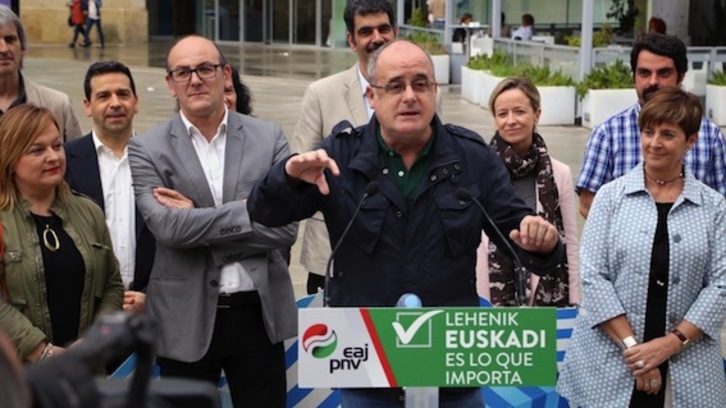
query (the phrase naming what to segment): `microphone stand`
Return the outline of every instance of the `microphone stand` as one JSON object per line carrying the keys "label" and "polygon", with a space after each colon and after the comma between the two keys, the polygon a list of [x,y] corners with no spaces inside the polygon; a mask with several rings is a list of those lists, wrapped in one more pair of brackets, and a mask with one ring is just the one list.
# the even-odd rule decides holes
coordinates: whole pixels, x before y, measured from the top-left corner
{"label": "microphone stand", "polygon": [[333,275],[332,269],[334,256],[340,248],[353,223],[360,211],[366,199],[378,193],[379,189],[379,185],[377,181],[373,180],[366,185],[364,193],[356,207],[352,217],[346,226],[336,244],[333,248],[327,263],[326,267],[324,285],[323,307],[328,307],[330,300],[329,285]]}
{"label": "microphone stand", "polygon": [[479,200],[475,197],[467,190],[460,187],[455,192],[456,197],[460,200],[473,202],[480,210],[489,224],[501,240],[506,249],[510,252],[514,261],[516,288],[516,298],[518,306],[526,306],[528,303],[528,297],[526,291],[526,275],[524,265],[517,253],[511,245],[509,241],[493,221]]}

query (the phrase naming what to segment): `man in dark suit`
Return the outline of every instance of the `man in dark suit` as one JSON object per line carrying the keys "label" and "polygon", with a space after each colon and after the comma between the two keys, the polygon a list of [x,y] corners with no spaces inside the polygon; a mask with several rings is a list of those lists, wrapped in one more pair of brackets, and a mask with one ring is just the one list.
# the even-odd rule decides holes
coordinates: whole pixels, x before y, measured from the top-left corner
{"label": "man in dark suit", "polygon": [[93,131],[82,138],[68,142],[65,147],[67,158],[67,169],[65,177],[71,188],[92,197],[104,210],[111,235],[115,254],[119,260],[122,278],[125,286],[124,309],[138,313],[144,310],[146,288],[154,259],[155,241],[135,206],[130,167],[127,155],[127,145],[133,134],[133,118],[138,109],[138,100],[133,78],[128,67],[116,61],[106,61],[93,63],[87,71],[84,83],[85,98],[84,103],[87,115],[93,119]]}
{"label": "man in dark suit", "polygon": [[272,166],[290,155],[286,139],[279,125],[227,110],[224,101],[224,87],[230,81],[231,69],[214,43],[205,38],[193,35],[180,39],[171,49],[167,57],[167,83],[170,94],[179,102],[180,112],[169,120],[130,141],[129,154],[137,205],[157,240],[157,252],[147,291],[147,312],[159,321],[158,362],[163,377],[184,377],[218,383],[221,371],[225,370],[234,406],[285,407],[286,384],[283,340],[296,335],[297,318],[291,279],[282,253],[295,242],[297,223],[277,228],[267,228],[250,220],[246,200],[256,181],[264,176]]}

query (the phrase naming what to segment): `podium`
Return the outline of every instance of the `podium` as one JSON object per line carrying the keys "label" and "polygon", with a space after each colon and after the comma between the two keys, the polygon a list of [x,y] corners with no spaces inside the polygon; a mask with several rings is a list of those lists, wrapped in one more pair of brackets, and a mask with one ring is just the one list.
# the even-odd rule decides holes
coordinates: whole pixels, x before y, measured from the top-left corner
{"label": "podium", "polygon": [[298,383],[301,388],[410,387],[550,386],[556,383],[557,364],[556,309],[552,308],[455,308],[311,308],[299,310],[298,363]]}
{"label": "podium", "polygon": [[[298,337],[285,342],[288,392],[287,408],[336,408],[340,406],[340,397],[331,384],[313,388],[302,385],[299,381],[299,375],[304,375],[306,370],[300,360],[306,352],[301,346]],[[551,385],[535,386],[485,386],[481,388],[487,408],[529,408],[533,407],[546,408],[557,408],[569,406],[567,401],[557,394],[553,382]],[[575,308],[556,309],[556,329],[551,330],[556,333],[556,359],[558,366],[562,363],[567,349],[578,312]],[[296,302],[300,311],[307,309],[314,312],[322,310],[322,296],[318,294],[301,298]],[[135,367],[135,359],[132,355],[110,378],[126,378],[131,376]],[[219,384],[222,407],[231,407],[231,400],[224,376]],[[480,299],[484,310],[490,310],[491,305],[484,299]],[[425,364],[423,360],[408,363],[418,365]],[[151,377],[158,378],[158,366]],[[552,372],[556,377],[557,367],[553,367]],[[536,309],[507,309],[519,311]],[[416,309],[397,309],[408,312]],[[726,358],[723,365],[726,372]],[[401,322],[406,330],[405,322]]]}

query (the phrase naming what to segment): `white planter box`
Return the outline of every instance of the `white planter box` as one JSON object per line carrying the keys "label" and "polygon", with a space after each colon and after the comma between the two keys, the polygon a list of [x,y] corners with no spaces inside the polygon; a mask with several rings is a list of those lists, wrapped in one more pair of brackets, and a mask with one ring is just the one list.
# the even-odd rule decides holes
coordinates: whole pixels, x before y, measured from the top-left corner
{"label": "white planter box", "polygon": [[[620,112],[633,105],[638,101],[635,89],[611,89],[589,90],[582,102],[582,125],[587,128],[592,128],[598,125],[608,118]],[[543,108],[548,107],[543,104]]]}
{"label": "white planter box", "polygon": [[539,86],[538,88],[541,98],[542,113],[540,117],[539,125],[570,125],[574,124],[575,114],[576,91],[574,86]]}
{"label": "white planter box", "polygon": [[435,78],[436,82],[440,85],[449,84],[450,80],[450,59],[449,55],[432,55],[431,57],[433,62],[435,74]]}
{"label": "white planter box", "polygon": [[485,79],[484,71],[472,69],[462,65],[461,70],[461,92],[462,98],[471,103],[478,104],[480,95],[484,86],[484,77]]}
{"label": "white planter box", "polygon": [[682,85],[684,89],[700,97],[704,97],[706,95],[707,73],[706,66],[708,65],[704,63],[702,69],[694,69],[692,63],[689,63],[688,69],[682,82]]}
{"label": "white planter box", "polygon": [[461,65],[461,97],[466,101],[475,103],[477,99],[474,98],[475,90],[476,90],[475,86],[476,78],[477,78],[476,71],[467,67],[466,65]]}
{"label": "white planter box", "polygon": [[479,95],[478,104],[483,108],[488,110],[489,99],[492,92],[499,82],[505,78],[492,75],[485,71],[482,71],[483,79],[483,86],[479,89],[481,89],[481,93]]}
{"label": "white planter box", "polygon": [[483,92],[484,92],[486,75],[485,71],[481,70],[474,70],[473,75],[472,94],[472,98],[471,102],[475,104],[479,104],[480,99]]}
{"label": "white planter box", "polygon": [[707,84],[706,87],[706,100],[705,115],[714,122],[717,126],[726,126],[726,87]]}

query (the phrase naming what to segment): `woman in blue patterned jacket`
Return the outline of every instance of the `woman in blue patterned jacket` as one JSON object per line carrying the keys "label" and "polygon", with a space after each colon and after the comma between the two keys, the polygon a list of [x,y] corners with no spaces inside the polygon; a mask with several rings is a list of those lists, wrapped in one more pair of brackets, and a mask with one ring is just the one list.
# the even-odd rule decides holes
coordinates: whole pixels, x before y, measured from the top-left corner
{"label": "woman in blue patterned jacket", "polygon": [[639,117],[643,162],[624,176],[606,185],[598,192],[584,230],[581,245],[581,269],[583,288],[583,303],[559,379],[558,392],[575,405],[585,407],[726,407],[726,390],[720,344],[720,330],[726,316],[726,203],[720,194],[698,181],[684,169],[683,159],[696,140],[703,110],[697,98],[677,88],[663,88],[655,93],[644,106]]}

